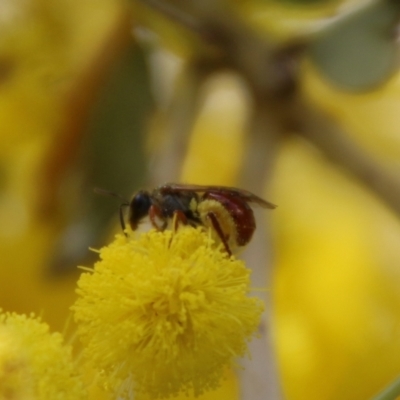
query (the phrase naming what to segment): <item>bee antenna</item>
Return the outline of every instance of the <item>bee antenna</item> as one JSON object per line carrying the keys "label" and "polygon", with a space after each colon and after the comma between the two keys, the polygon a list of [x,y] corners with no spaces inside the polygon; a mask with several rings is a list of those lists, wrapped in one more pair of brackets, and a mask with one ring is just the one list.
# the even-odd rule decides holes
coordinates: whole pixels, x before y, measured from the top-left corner
{"label": "bee antenna", "polygon": [[94,190],[93,188],[94,193],[105,196],[114,197],[119,199],[123,201],[124,204],[129,205],[129,202],[122,196],[121,195],[114,192],[109,191],[105,189],[95,187]]}
{"label": "bee antenna", "polygon": [[120,205],[119,209],[119,213],[120,223],[123,231],[125,231],[126,227],[125,221],[124,218],[123,208],[129,206],[129,203],[125,198],[118,194],[107,190],[95,187],[93,190],[96,194],[118,198],[119,199],[123,201]]}
{"label": "bee antenna", "polygon": [[122,203],[119,208],[119,215],[121,227],[123,231],[125,234],[126,235],[125,231],[126,227],[125,221],[124,218],[123,208],[129,206],[129,204],[127,203]]}

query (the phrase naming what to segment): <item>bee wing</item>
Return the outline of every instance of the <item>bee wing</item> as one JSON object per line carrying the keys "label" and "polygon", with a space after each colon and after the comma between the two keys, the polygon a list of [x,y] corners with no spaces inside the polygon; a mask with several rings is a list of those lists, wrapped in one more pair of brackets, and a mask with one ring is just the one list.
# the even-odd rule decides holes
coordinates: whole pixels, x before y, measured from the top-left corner
{"label": "bee wing", "polygon": [[233,195],[241,198],[249,202],[255,203],[265,208],[273,209],[277,207],[276,205],[261,198],[250,192],[245,190],[232,187],[221,186],[213,185],[206,185],[184,184],[168,183],[159,187],[160,192],[164,193],[191,192],[196,192],[201,193],[208,192],[225,193]]}
{"label": "bee wing", "polygon": [[238,195],[249,202],[251,202],[256,204],[264,208],[273,209],[274,209],[278,206],[248,191],[238,189],[234,192]]}

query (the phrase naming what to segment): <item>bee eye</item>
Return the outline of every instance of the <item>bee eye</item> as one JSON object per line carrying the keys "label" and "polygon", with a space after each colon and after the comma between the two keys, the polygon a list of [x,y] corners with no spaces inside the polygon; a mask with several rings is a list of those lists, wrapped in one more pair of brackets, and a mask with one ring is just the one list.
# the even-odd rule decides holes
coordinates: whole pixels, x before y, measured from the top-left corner
{"label": "bee eye", "polygon": [[136,229],[140,220],[148,214],[151,203],[150,195],[146,191],[141,191],[137,193],[132,199],[130,205],[130,209],[129,222],[133,230]]}
{"label": "bee eye", "polygon": [[150,197],[147,193],[143,192],[138,192],[134,197],[132,200],[132,207],[134,210],[135,215],[139,218],[145,216],[148,212],[151,205],[151,202]]}

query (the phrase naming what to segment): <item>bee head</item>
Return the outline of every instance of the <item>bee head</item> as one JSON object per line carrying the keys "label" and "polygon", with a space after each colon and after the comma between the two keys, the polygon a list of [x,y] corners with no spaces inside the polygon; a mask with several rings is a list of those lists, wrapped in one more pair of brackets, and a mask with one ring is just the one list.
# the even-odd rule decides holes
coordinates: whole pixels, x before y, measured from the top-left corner
{"label": "bee head", "polygon": [[152,204],[150,194],[146,191],[138,191],[133,197],[129,205],[129,223],[132,229],[133,230],[137,229],[140,220],[147,216],[151,205]]}

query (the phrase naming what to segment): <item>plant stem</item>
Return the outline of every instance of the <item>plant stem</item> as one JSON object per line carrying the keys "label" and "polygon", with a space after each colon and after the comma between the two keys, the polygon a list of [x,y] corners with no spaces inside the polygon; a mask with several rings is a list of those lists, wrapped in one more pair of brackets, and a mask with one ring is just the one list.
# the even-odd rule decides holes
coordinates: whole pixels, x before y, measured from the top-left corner
{"label": "plant stem", "polygon": [[400,377],[399,377],[381,392],[372,399],[373,400],[393,400],[399,396],[400,396]]}
{"label": "plant stem", "polygon": [[[273,310],[272,291],[268,289],[273,286],[273,275],[271,235],[268,228],[269,224],[261,223],[265,218],[265,210],[255,210],[256,220],[260,222],[253,240],[243,254],[247,266],[252,269],[251,281],[252,287],[266,287],[267,291],[261,291],[253,293],[265,303],[266,309],[263,315],[259,330],[260,337],[253,340],[249,345],[249,351],[252,358],[240,361],[244,368],[239,375],[240,380],[241,400],[282,400],[281,383],[279,377],[272,326],[273,320]],[[254,105],[249,128],[250,132],[242,171],[238,185],[262,196],[262,188],[269,183],[280,144],[280,128],[270,114],[265,112],[265,105],[261,102]]]}
{"label": "plant stem", "polygon": [[194,32],[202,33],[202,24],[200,24],[198,20],[188,13],[181,10],[174,5],[169,3],[164,0],[139,0],[140,2],[164,15],[171,20],[176,22]]}

